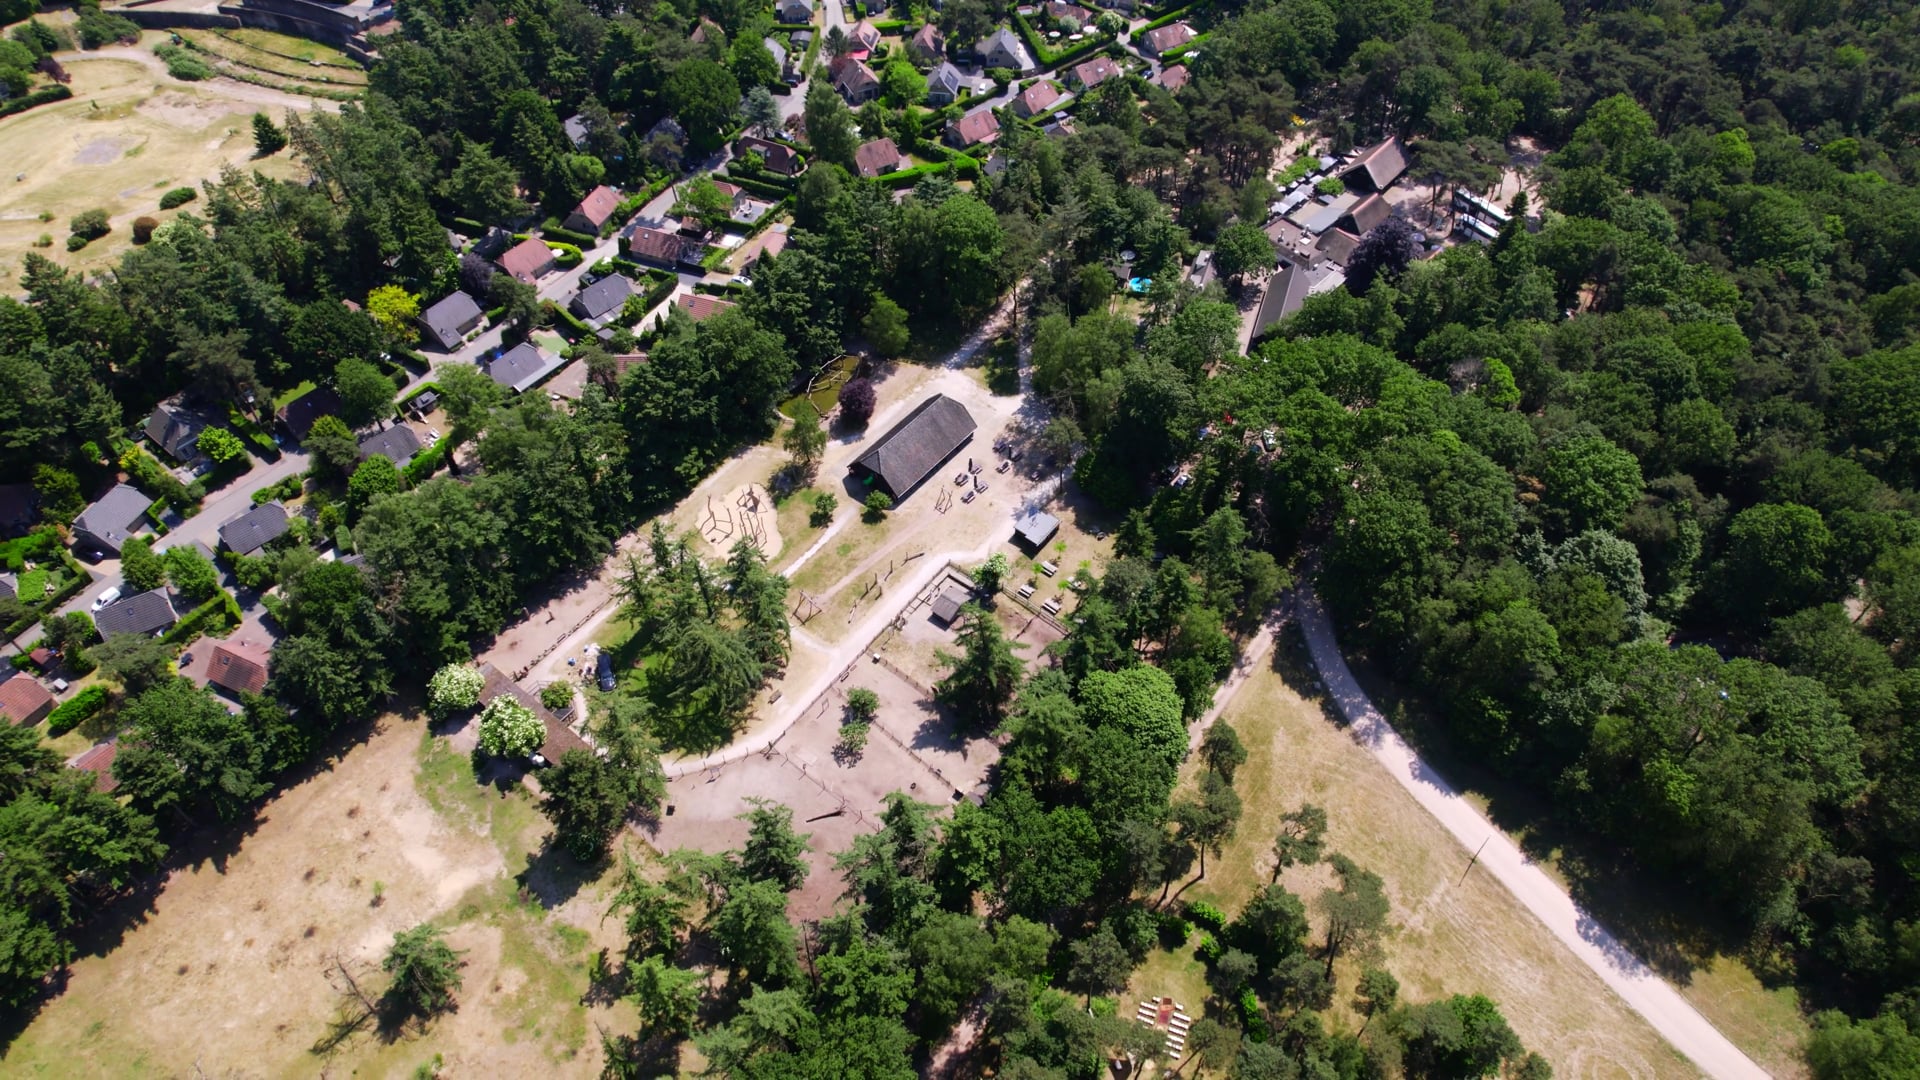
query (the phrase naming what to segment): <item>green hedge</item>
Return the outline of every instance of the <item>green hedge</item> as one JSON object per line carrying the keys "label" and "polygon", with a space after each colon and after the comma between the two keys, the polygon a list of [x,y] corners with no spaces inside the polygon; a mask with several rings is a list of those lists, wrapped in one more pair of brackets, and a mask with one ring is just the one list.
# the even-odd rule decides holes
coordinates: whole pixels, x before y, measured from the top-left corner
{"label": "green hedge", "polygon": [[1044,37],[1030,23],[1026,17],[1015,12],[1014,23],[1023,40],[1033,53],[1043,72],[1047,72],[1080,59],[1096,50],[1104,48],[1116,39],[1096,32],[1090,33],[1088,38],[1075,47],[1059,51],[1048,46]]}
{"label": "green hedge", "polygon": [[591,336],[593,331],[587,324],[572,313],[569,308],[556,302],[549,300],[542,303],[557,319],[566,324],[582,337]]}
{"label": "green hedge", "polygon": [[271,436],[229,403],[229,425],[265,460],[271,462],[279,460],[281,452]]}
{"label": "green hedge", "polygon": [[409,487],[416,486],[437,471],[448,457],[451,441],[444,438],[414,456],[402,470],[402,475]]}
{"label": "green hedge", "polygon": [[874,28],[884,35],[891,34],[900,34],[909,28],[911,24],[909,20],[902,20],[897,19],[876,21],[873,24]]}
{"label": "green hedge", "polygon": [[66,733],[98,713],[106,705],[110,691],[104,686],[96,684],[79,691],[74,697],[56,707],[47,718],[49,736],[57,737]]}
{"label": "green hedge", "polygon": [[555,241],[582,248],[588,248],[598,244],[598,238],[567,229],[559,224],[559,219],[550,218],[541,226],[542,240],[550,244]]}
{"label": "green hedge", "polygon": [[[162,637],[163,641],[170,644],[183,645],[204,633],[228,629],[240,625],[243,615],[236,599],[222,587],[215,596],[189,612],[171,627]],[[209,625],[217,619],[221,624],[216,627]]]}
{"label": "green hedge", "polygon": [[783,199],[793,194],[796,185],[790,181],[786,184],[760,179],[754,176],[747,176],[729,173],[728,181],[752,194],[774,199]]}
{"label": "green hedge", "polygon": [[1163,9],[1164,13],[1157,16],[1151,21],[1131,32],[1136,39],[1141,35],[1180,20],[1196,5],[1188,4],[1170,9]]}
{"label": "green hedge", "polygon": [[910,187],[925,176],[936,175],[951,170],[956,179],[969,179],[978,180],[980,176],[980,164],[975,158],[960,156],[954,160],[942,163],[920,165],[878,177],[875,182],[886,188],[895,189]]}
{"label": "green hedge", "polygon": [[25,95],[0,103],[0,117],[10,116],[41,105],[70,99],[74,94],[68,86],[56,84],[33,91]]}
{"label": "green hedge", "polygon": [[679,282],[677,275],[658,271],[651,271],[650,276],[656,274],[661,276],[654,278],[654,283],[643,295],[643,310],[650,311],[669,297]]}

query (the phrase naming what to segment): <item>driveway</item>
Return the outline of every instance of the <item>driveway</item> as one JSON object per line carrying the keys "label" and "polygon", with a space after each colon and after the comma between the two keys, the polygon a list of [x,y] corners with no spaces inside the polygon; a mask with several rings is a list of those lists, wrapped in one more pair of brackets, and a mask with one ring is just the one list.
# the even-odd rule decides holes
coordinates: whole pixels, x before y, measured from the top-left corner
{"label": "driveway", "polygon": [[1478,852],[1470,865],[1494,876],[1566,946],[1671,1044],[1710,1077],[1762,1080],[1769,1075],[1706,1020],[1673,986],[1662,979],[1608,931],[1425,762],[1397,735],[1355,680],[1338,647],[1329,616],[1308,583],[1298,585],[1294,607],[1315,666],[1353,735],[1466,850]]}

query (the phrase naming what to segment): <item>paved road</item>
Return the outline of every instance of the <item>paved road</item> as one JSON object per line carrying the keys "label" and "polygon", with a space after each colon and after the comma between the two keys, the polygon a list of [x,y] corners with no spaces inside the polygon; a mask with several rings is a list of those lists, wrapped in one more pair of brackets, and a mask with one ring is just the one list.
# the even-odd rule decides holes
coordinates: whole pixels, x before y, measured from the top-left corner
{"label": "paved road", "polygon": [[1469,851],[1479,850],[1475,867],[1494,876],[1568,948],[1678,1050],[1710,1077],[1761,1080],[1769,1075],[1706,1020],[1673,986],[1666,982],[1570,898],[1566,892],[1426,763],[1397,735],[1358,684],[1340,652],[1328,614],[1309,585],[1303,582],[1296,591],[1295,610],[1316,667],[1355,736],[1419,803]]}

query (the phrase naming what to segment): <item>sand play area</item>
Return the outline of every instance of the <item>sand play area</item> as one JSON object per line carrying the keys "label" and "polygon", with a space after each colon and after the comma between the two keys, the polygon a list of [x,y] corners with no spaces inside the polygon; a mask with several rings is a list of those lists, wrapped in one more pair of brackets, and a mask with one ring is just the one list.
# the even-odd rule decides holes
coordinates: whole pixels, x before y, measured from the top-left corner
{"label": "sand play area", "polygon": [[782,543],[777,520],[777,509],[771,495],[757,482],[734,487],[723,496],[707,496],[704,503],[695,507],[698,518],[697,530],[709,546],[715,557],[723,559],[743,536],[756,545],[769,560],[779,555]]}

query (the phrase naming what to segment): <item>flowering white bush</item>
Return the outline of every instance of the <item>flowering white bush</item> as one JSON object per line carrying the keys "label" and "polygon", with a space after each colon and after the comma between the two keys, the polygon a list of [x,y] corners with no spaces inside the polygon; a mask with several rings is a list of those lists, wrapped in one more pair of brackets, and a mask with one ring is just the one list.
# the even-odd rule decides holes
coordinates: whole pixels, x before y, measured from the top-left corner
{"label": "flowering white bush", "polygon": [[536,714],[507,695],[499,695],[488,702],[480,717],[478,737],[480,747],[488,753],[498,757],[517,758],[529,756],[541,746],[545,737],[544,726]]}
{"label": "flowering white bush", "polygon": [[444,716],[456,710],[470,708],[478,704],[485,680],[483,675],[474,665],[457,663],[444,666],[431,677],[428,684],[428,707],[435,715]]}

